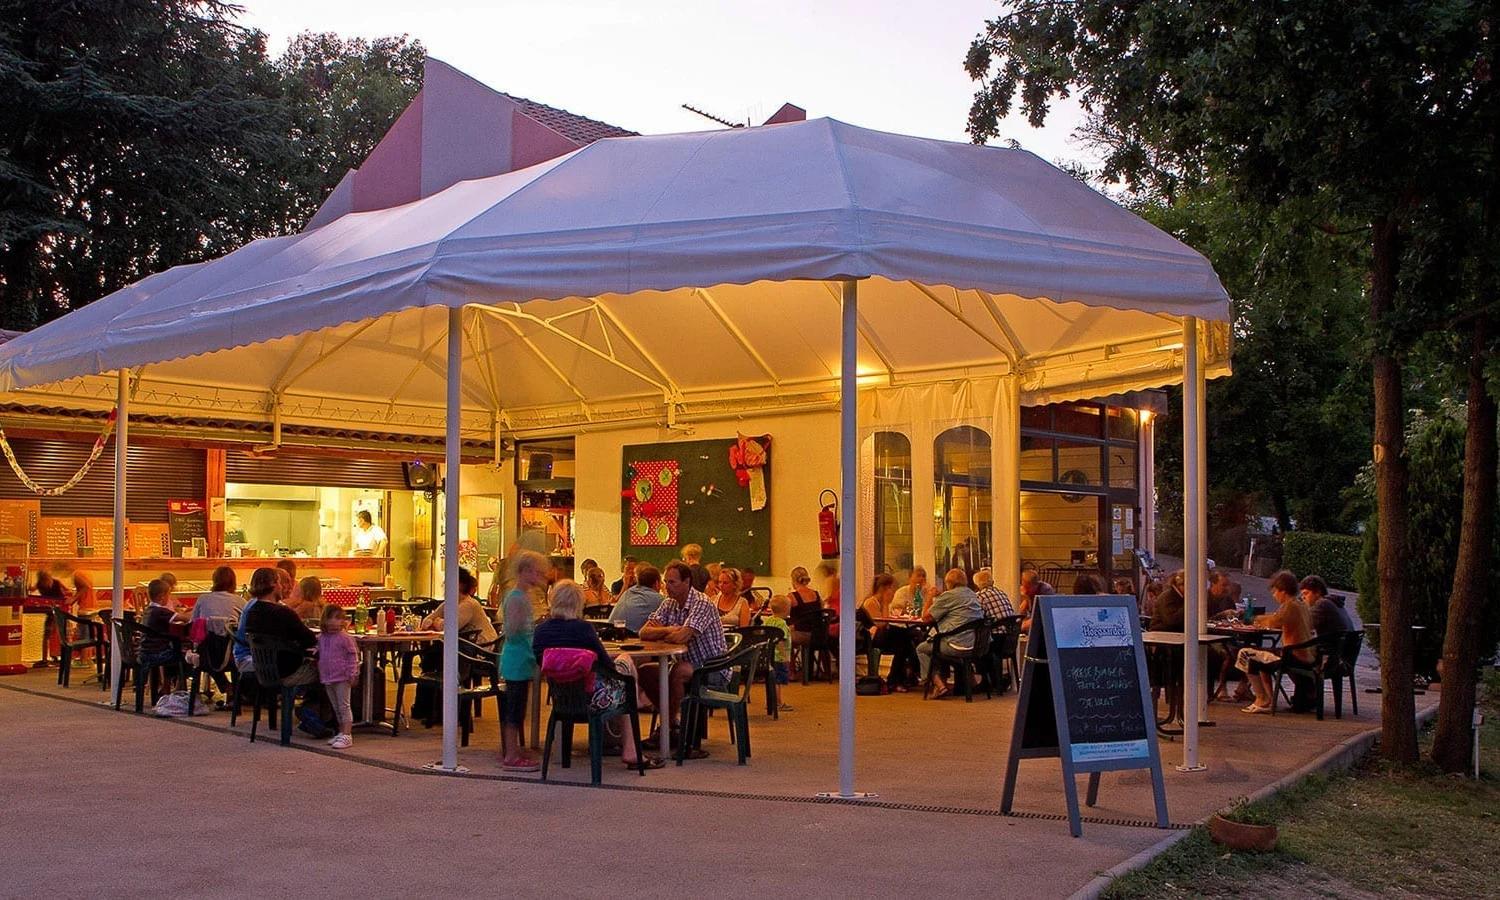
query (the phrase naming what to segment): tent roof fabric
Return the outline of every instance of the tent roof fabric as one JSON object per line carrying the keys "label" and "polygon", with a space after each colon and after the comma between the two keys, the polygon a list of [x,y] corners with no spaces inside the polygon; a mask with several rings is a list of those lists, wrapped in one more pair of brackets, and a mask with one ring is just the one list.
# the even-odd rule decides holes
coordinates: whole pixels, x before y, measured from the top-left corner
{"label": "tent roof fabric", "polygon": [[1012,373],[1035,400],[1093,396],[1180,381],[1182,318],[1208,320],[1206,372],[1228,372],[1228,299],[1204,257],[1028,152],[886,134],[821,119],[759,128],[604,140],[528,169],[466,182],[402,207],[348,215],[312,232],[256,241],[216,261],[161,272],[0,347],[0,390],[65,396],[86,407],[111,400],[110,380],[91,377],[121,369],[139,370],[142,411],[356,423],[398,431],[442,430],[447,307],[464,308],[464,430],[488,435],[668,419],[679,413],[792,408],[837,397],[840,321],[837,279],[859,279],[860,378],[886,384]]}

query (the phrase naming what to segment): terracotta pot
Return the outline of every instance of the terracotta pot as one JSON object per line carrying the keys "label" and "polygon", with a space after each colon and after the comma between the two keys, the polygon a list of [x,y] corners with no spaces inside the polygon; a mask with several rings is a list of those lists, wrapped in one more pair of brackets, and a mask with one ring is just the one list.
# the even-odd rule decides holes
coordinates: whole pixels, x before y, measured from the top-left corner
{"label": "terracotta pot", "polygon": [[1216,844],[1235,850],[1253,850],[1259,852],[1269,852],[1275,849],[1278,838],[1278,830],[1276,825],[1255,825],[1233,822],[1216,814],[1210,817],[1207,824],[1211,837]]}

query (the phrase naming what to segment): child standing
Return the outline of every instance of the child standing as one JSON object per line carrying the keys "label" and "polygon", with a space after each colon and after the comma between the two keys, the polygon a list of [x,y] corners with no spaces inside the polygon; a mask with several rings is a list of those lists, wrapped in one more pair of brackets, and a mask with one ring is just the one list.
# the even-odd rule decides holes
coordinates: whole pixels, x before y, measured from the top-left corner
{"label": "child standing", "polygon": [[774,694],[779,711],[792,711],[793,707],[781,702],[781,686],[789,683],[788,652],[791,636],[786,618],[790,611],[790,599],[784,595],[775,595],[770,602],[770,614],[762,617],[762,625],[778,629],[782,636],[776,645],[772,666],[776,686]]}
{"label": "child standing", "polygon": [[506,684],[501,717],[501,766],[505,773],[523,773],[540,771],[540,763],[526,751],[522,735],[531,683],[538,676],[532,638],[536,618],[530,592],[546,584],[549,565],[547,558],[534,551],[524,551],[515,557],[513,586],[505,597],[502,607],[504,638],[500,658],[500,673]]}
{"label": "child standing", "polygon": [[318,667],[320,679],[334,709],[339,732],[329,742],[330,747],[337,750],[346,749],[352,745],[352,713],[350,700],[352,687],[358,683],[359,670],[357,641],[347,631],[347,617],[343,609],[335,604],[329,603],[322,610],[318,643]]}

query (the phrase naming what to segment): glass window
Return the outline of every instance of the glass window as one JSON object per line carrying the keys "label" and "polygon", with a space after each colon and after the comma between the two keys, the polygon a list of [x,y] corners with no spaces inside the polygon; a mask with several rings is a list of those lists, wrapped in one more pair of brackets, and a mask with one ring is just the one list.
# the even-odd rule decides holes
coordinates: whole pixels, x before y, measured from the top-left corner
{"label": "glass window", "polygon": [[1113,440],[1135,441],[1137,437],[1138,412],[1128,407],[1107,407],[1107,423],[1108,437]]}
{"label": "glass window", "polygon": [[1052,430],[1051,423],[1051,406],[1048,405],[1021,407],[1020,428],[1025,429],[1030,429],[1048,431]]}
{"label": "glass window", "polygon": [[1023,434],[1020,439],[1019,476],[1022,481],[1053,482],[1056,476],[1054,464],[1054,443],[1052,439],[1029,436]]}
{"label": "glass window", "polygon": [[1059,439],[1057,443],[1057,458],[1058,482],[1067,485],[1087,486],[1097,489],[1103,485],[1102,472],[1102,453],[1104,449],[1100,444]]}
{"label": "glass window", "polygon": [[1086,403],[1069,403],[1055,405],[1056,423],[1054,430],[1060,433],[1092,437],[1103,437],[1102,409],[1098,404]]}
{"label": "glass window", "polygon": [[874,568],[876,572],[893,572],[910,568],[913,563],[913,517],[911,451],[910,438],[898,432],[877,432],[874,436]]}
{"label": "glass window", "polygon": [[990,565],[992,557],[992,471],[991,438],[985,431],[971,426],[959,426],[943,432],[934,441],[934,531],[937,574],[957,566],[971,575],[979,568]]}
{"label": "glass window", "polygon": [[1132,489],[1137,487],[1137,450],[1135,446],[1119,445],[1111,445],[1107,451],[1109,455],[1109,487],[1114,488],[1127,488]]}

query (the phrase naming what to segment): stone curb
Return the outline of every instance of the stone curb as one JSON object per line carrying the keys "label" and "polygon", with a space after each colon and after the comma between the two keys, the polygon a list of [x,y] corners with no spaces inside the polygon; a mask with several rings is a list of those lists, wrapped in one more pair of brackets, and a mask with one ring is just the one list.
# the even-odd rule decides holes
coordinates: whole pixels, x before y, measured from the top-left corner
{"label": "stone curb", "polygon": [[[1319,772],[1332,772],[1345,770],[1367,754],[1379,738],[1381,729],[1377,727],[1353,736],[1300,769],[1283,777],[1250,795],[1247,800],[1255,802],[1269,798]],[[1071,896],[1070,900],[1096,900],[1118,877],[1142,867],[1193,832],[1181,830],[1098,875]],[[1434,705],[1415,716],[1417,727],[1422,728],[1437,714],[1438,706]],[[1204,824],[1205,818],[1193,824],[1200,826]]]}

